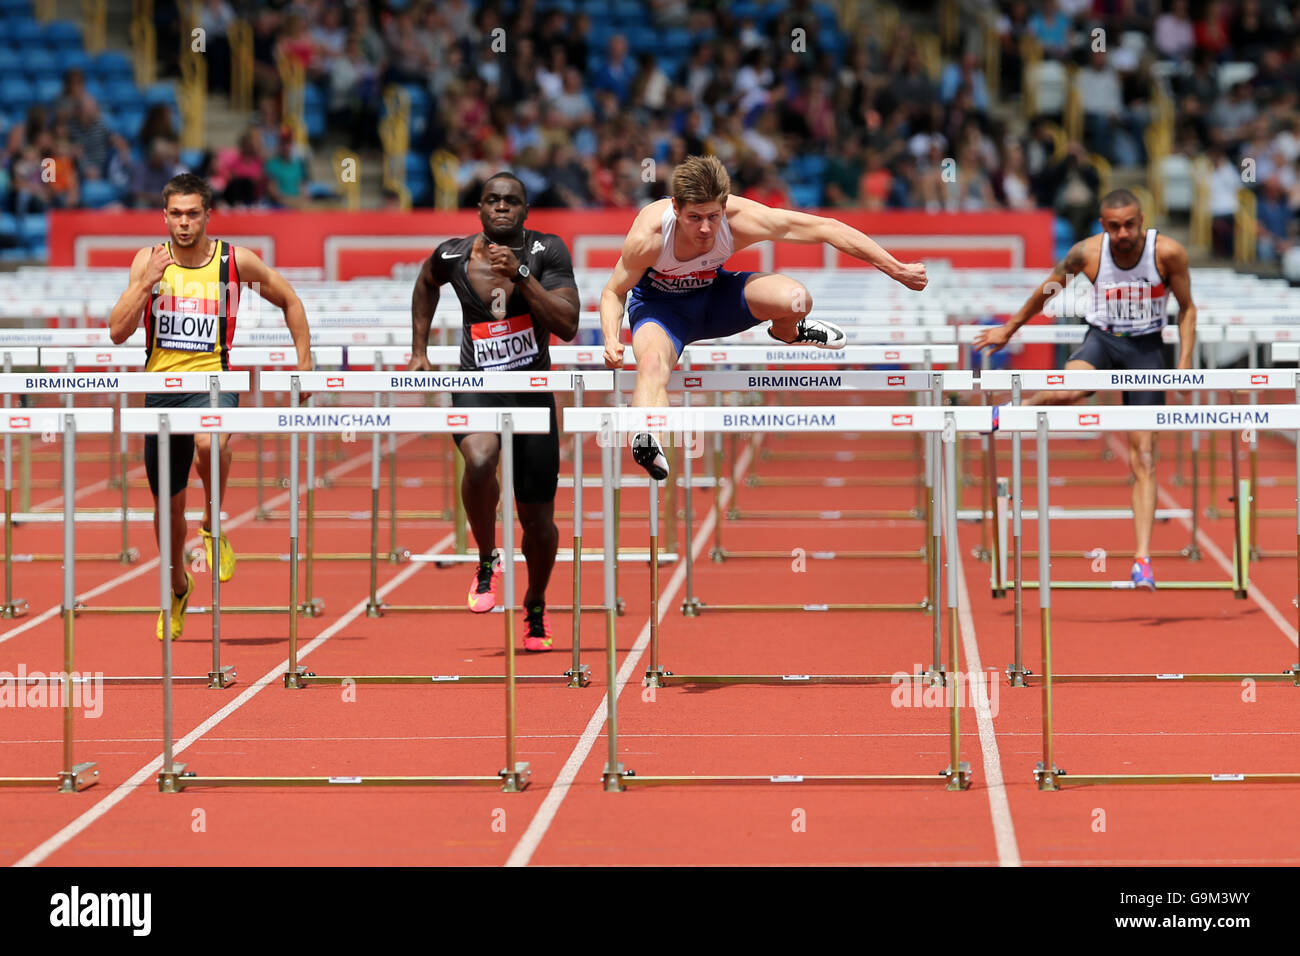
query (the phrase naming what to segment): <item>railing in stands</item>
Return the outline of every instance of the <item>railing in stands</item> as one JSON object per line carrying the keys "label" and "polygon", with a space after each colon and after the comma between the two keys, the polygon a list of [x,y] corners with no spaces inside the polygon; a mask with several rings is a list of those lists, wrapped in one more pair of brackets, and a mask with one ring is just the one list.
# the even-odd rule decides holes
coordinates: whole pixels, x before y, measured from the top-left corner
{"label": "railing in stands", "polygon": [[153,83],[156,78],[156,35],[153,22],[154,8],[153,0],[133,0],[133,13],[130,29],[132,44],[132,54],[137,86],[144,87]]}
{"label": "railing in stands", "polygon": [[82,0],[83,47],[86,53],[95,54],[103,50],[106,44],[106,30],[107,8],[106,0]]}
{"label": "railing in stands", "polygon": [[1257,198],[1248,188],[1243,188],[1238,191],[1237,198],[1238,202],[1234,225],[1234,261],[1238,264],[1247,265],[1252,264],[1256,261],[1258,235]]}
{"label": "railing in stands", "polygon": [[340,148],[335,150],[333,157],[335,173],[344,197],[344,207],[350,211],[358,211],[361,205],[360,184],[360,157],[350,150]]}
{"label": "railing in stands", "polygon": [[178,5],[181,17],[179,64],[181,78],[178,101],[181,126],[180,133],[182,146],[187,149],[203,149],[204,141],[207,89],[207,72],[206,53],[194,50],[193,32],[201,23],[201,5],[196,0]]}
{"label": "railing in stands", "polygon": [[457,208],[459,195],[458,184],[458,173],[459,161],[455,154],[447,150],[437,150],[432,155],[430,160],[434,189],[434,208],[442,210],[453,210]]}
{"label": "railing in stands", "polygon": [[231,108],[238,112],[250,112],[253,108],[254,73],[253,32],[252,26],[247,20],[239,19],[232,22],[228,28],[228,37],[231,53]]}
{"label": "railing in stands", "polygon": [[410,211],[412,204],[411,194],[406,182],[406,158],[409,147],[409,128],[410,106],[409,94],[399,86],[391,85],[384,92],[385,109],[386,115],[380,122],[380,137],[383,148],[383,174],[382,181],[384,188],[397,196],[402,211]]}
{"label": "railing in stands", "polygon": [[1198,157],[1193,161],[1192,172],[1193,191],[1190,218],[1189,252],[1196,254],[1206,254],[1211,250],[1212,226],[1212,218],[1210,210],[1210,170],[1208,162],[1204,157]]}

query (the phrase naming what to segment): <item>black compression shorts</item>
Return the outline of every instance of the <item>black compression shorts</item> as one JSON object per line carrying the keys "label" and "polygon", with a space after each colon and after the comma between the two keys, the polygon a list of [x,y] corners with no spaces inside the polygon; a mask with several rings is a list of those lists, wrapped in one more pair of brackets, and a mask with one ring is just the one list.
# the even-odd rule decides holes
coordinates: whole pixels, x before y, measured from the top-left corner
{"label": "black compression shorts", "polygon": [[[456,392],[452,394],[452,406],[459,408],[545,407],[550,409],[550,431],[546,434],[515,434],[513,441],[514,466],[513,470],[515,497],[518,503],[551,503],[556,495],[559,471],[559,437],[554,396],[549,393],[502,393]],[[454,438],[458,447],[465,435],[455,433]]]}
{"label": "black compression shorts", "polygon": [[[1169,368],[1164,353],[1164,346],[1160,332],[1131,337],[1114,335],[1090,325],[1083,344],[1068,358],[1085,361],[1098,370],[1157,370]],[[1123,404],[1139,406],[1166,405],[1166,393],[1162,391],[1124,391],[1122,395]]]}
{"label": "black compression shorts", "polygon": [[[194,458],[195,443],[193,434],[173,434],[169,439],[170,489],[172,497],[185,491],[189,478],[189,471]],[[145,408],[209,408],[210,398],[208,393],[150,393],[145,396]],[[152,494],[157,498],[159,490],[159,452],[157,435],[146,435],[144,452],[147,477]],[[232,392],[223,392],[220,396],[220,408],[233,408],[239,405],[239,394]]]}

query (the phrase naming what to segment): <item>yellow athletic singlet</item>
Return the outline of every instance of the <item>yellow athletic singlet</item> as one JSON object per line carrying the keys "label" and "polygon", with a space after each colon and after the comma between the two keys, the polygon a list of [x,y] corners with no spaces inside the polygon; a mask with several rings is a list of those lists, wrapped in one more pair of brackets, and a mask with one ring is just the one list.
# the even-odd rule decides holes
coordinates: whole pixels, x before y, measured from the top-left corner
{"label": "yellow athletic singlet", "polygon": [[221,371],[229,369],[229,350],[234,338],[239,292],[239,281],[233,246],[223,240],[215,240],[212,258],[201,267],[191,268],[173,264],[168,266],[150,298],[146,327],[147,371]]}

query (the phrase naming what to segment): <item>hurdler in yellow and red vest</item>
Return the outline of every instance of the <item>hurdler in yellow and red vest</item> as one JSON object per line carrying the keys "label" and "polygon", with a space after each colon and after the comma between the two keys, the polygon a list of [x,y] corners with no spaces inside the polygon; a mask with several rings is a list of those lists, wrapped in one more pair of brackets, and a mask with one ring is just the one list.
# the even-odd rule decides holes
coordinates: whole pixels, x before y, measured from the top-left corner
{"label": "hurdler in yellow and red vest", "polygon": [[[167,243],[138,250],[131,265],[129,285],[112,310],[109,321],[112,340],[120,345],[144,320],[146,328],[147,371],[229,371],[229,356],[235,333],[241,284],[255,286],[262,298],[281,309],[297,350],[299,370],[311,370],[310,336],[304,307],[289,283],[250,250],[207,236],[213,191],[204,179],[188,173],[172,178],[162,192],[164,219],[170,238]],[[213,564],[210,505],[210,438],[206,435],[173,435],[170,440],[172,581],[173,592],[171,638],[178,639],[183,633],[185,611],[195,582],[185,567],[185,510],[189,468],[195,463],[204,489],[204,515],[200,528],[210,569]],[[209,401],[207,394],[147,394],[145,407],[206,407]],[[158,444],[156,436],[146,436],[145,465],[158,514]],[[220,535],[217,563],[222,582],[233,577],[236,557],[225,534]],[[218,506],[224,499],[231,460],[228,434],[219,435],[220,479]],[[221,393],[222,408],[238,405],[237,393]],[[163,640],[164,616],[160,613],[156,635]]]}

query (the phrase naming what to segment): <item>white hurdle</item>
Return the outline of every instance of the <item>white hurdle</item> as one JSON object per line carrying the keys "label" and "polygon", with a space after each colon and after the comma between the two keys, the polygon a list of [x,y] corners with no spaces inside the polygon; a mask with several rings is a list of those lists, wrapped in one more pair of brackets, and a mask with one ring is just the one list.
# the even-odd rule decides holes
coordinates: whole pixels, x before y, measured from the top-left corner
{"label": "white hurdle", "polygon": [[[610,392],[614,384],[610,371],[481,372],[477,371],[421,372],[393,371],[342,371],[322,373],[268,372],[261,375],[261,388],[271,393],[288,391],[294,386],[316,395],[357,393],[394,394],[500,393],[571,394],[580,408],[586,392]],[[554,610],[571,610],[573,614],[572,664],[570,670],[559,676],[529,676],[530,681],[564,680],[572,687],[588,686],[590,669],[580,661],[581,612],[603,610],[603,605],[581,605],[581,562],[602,559],[597,554],[585,554],[582,545],[583,458],[580,436],[574,435],[574,531],[572,551],[557,554],[557,561],[569,560],[573,565],[573,605],[547,605]],[[464,612],[464,605],[402,605],[380,604],[377,594],[380,435],[376,432],[372,438],[371,479],[370,592],[366,616],[379,617],[388,612]],[[409,561],[434,563],[443,566],[478,561],[477,553],[412,554],[408,551],[403,554]],[[308,555],[307,578],[310,588],[312,532],[314,516],[309,434],[308,511]],[[451,420],[467,422],[469,409],[443,408]],[[514,561],[523,561],[523,555],[516,553]],[[454,431],[466,434],[467,425]],[[506,459],[502,457],[501,466],[504,471]]]}
{"label": "white hurdle", "polygon": [[77,434],[110,434],[113,428],[112,409],[97,408],[31,411],[7,410],[0,415],[0,430],[7,440],[14,434],[29,436],[35,432],[51,442],[57,435],[62,437],[63,549],[67,557],[63,565],[63,591],[61,607],[63,622],[63,669],[61,673],[43,678],[13,678],[18,693],[26,693],[26,686],[36,680],[58,686],[63,713],[62,769],[55,778],[41,777],[0,777],[0,787],[19,787],[56,783],[59,792],[69,793],[82,791],[98,782],[99,771],[94,762],[76,763],[74,756],[74,701],[80,698],[73,691],[77,683],[89,680],[75,676],[74,662],[75,570],[75,445]]}
{"label": "white hurdle", "polygon": [[[250,378],[246,372],[199,373],[97,372],[82,373],[14,372],[0,373],[0,391],[8,401],[12,394],[64,396],[67,402],[79,395],[118,395],[124,406],[126,395],[148,393],[209,393],[214,407],[222,391],[247,392]],[[120,514],[76,512],[77,521],[101,519],[121,521],[121,553],[71,556],[81,560],[118,560],[127,563],[138,559],[138,552],[128,544],[128,521],[152,521],[152,513],[145,511],[131,512],[128,506],[124,464],[120,484]],[[5,571],[7,589],[12,575],[12,561],[69,560],[66,554],[35,554],[15,555],[12,548],[12,524],[16,521],[40,520],[46,516],[39,513],[13,513],[10,492],[10,448],[6,436]],[[150,610],[146,608],[94,608],[78,604],[76,613],[131,613]],[[109,408],[110,418],[123,443],[122,462],[125,463],[125,436]],[[32,409],[27,412],[34,416],[55,414],[51,409]],[[213,680],[218,680],[220,668],[214,664]],[[219,521],[218,509],[214,508],[214,522]],[[6,590],[7,607],[12,592]],[[186,517],[201,516],[200,511]],[[193,613],[203,613],[197,607]],[[224,682],[213,686],[227,686]]]}
{"label": "white hurdle", "polygon": [[[602,473],[611,475],[615,450],[621,446],[621,436],[650,429],[693,435],[702,432],[765,432],[794,429],[807,432],[864,431],[890,433],[918,431],[938,435],[949,453],[958,430],[978,430],[991,428],[991,413],[985,408],[834,406],[771,407],[743,408],[640,408],[568,409],[564,417],[564,430],[597,434],[602,447]],[[803,782],[828,784],[945,781],[949,790],[963,790],[970,786],[970,767],[960,761],[958,701],[960,697],[956,575],[950,574],[946,585],[950,641],[947,672],[916,674],[912,680],[946,685],[952,695],[949,727],[950,763],[939,775],[834,775],[818,776],[722,775],[642,776],[624,767],[618,758],[616,694],[607,694],[608,757],[603,776],[606,791],[622,791],[629,785]],[[652,560],[650,607],[651,662],[645,676],[648,687],[660,687],[672,683],[808,685],[814,683],[853,684],[894,684],[894,675],[678,675],[660,664],[657,564]],[[953,456],[943,454],[945,493],[942,504],[947,542],[947,562],[952,569],[958,560],[955,512],[956,476]],[[611,606],[605,611],[609,687],[616,686],[615,609]],[[658,548],[658,481],[650,484],[650,550]],[[606,553],[614,557],[613,526],[605,523]],[[606,564],[607,590],[612,587],[614,566]],[[613,508],[611,487],[605,486],[605,508]]]}
{"label": "white hurdle", "polygon": [[[3,484],[5,517],[4,526],[4,546],[5,550],[4,573],[4,595],[3,604],[0,608],[0,618],[10,619],[22,616],[27,612],[28,603],[25,599],[15,598],[13,594],[13,544],[12,540],[13,520],[13,434],[6,429],[4,436]],[[37,348],[6,345],[0,338],[0,367],[5,375],[13,374],[14,367],[37,364],[39,357]],[[30,435],[23,433],[23,459],[25,469],[30,469]],[[3,414],[8,415],[12,408],[12,391],[3,391]],[[26,489],[30,484],[23,480],[22,485]],[[28,509],[25,501],[23,511]]]}
{"label": "white hurdle", "polygon": [[[502,436],[505,575],[503,593],[505,611],[506,767],[495,776],[258,777],[198,776],[174,762],[172,724],[172,659],[170,639],[163,641],[164,699],[164,763],[157,782],[162,792],[180,792],[190,786],[328,786],[334,784],[361,784],[391,786],[503,783],[504,792],[517,792],[528,785],[529,764],[516,762],[515,666],[514,619],[513,434],[518,433],[546,433],[549,429],[549,413],[544,409],[465,409],[450,413],[438,408],[367,408],[324,410],[296,407],[298,387],[294,387],[288,409],[130,409],[123,418],[123,428],[130,433],[156,433],[159,437],[160,495],[165,501],[170,489],[168,450],[171,433],[259,433],[296,436],[303,433],[338,434],[346,432],[451,433],[468,427],[476,431],[493,431]],[[325,683],[397,682],[388,677],[376,681],[361,677],[320,677],[298,665],[299,508],[300,504],[298,443],[290,441],[290,531],[289,669],[284,676],[285,687],[296,688]],[[169,515],[165,509],[161,513],[160,607],[165,617],[165,634],[169,632],[171,599]],[[471,683],[456,676],[428,675],[418,679],[420,683]]]}
{"label": "white hurdle", "polygon": [[[1106,407],[1085,412],[1076,407],[1003,407],[1000,418],[1000,429],[1018,433],[1035,432],[1038,450],[1038,514],[1049,515],[1048,438],[1050,431],[1077,433],[1101,430],[1174,431],[1196,428],[1226,432],[1266,428],[1295,432],[1300,439],[1300,405],[1227,406],[1207,405],[1178,408],[1151,406]],[[1053,682],[1135,681],[1218,682],[1264,681],[1289,682],[1300,687],[1300,663],[1279,673],[1221,673],[1091,674],[1059,675],[1053,674],[1051,635],[1051,589],[1050,562],[1040,559],[1039,597],[1043,663],[1043,758],[1034,773],[1040,790],[1057,790],[1062,784],[1127,783],[1206,783],[1224,780],[1236,782],[1296,782],[1300,774],[1220,774],[1198,773],[1154,774],[1067,774],[1054,763],[1052,694]],[[1246,586],[1244,571],[1249,552],[1244,525],[1239,521],[1235,548],[1235,586],[1240,597]],[[1038,521],[1039,555],[1050,555],[1050,521]],[[1296,467],[1300,475],[1300,448],[1298,444]],[[1297,578],[1300,582],[1300,556],[1297,552]],[[1297,518],[1297,540],[1300,544],[1300,522]],[[1238,492],[1238,505],[1245,491]]]}

